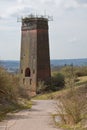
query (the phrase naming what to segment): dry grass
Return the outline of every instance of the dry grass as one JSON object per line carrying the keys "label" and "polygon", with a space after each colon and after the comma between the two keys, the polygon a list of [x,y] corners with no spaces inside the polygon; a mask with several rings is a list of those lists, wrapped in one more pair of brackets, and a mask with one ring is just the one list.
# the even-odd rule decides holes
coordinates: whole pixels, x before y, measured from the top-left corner
{"label": "dry grass", "polygon": [[[68,126],[69,128],[69,130],[72,128],[70,127],[73,127],[72,130],[74,130],[74,125],[76,127],[78,127],[78,129],[81,127],[81,130],[82,130],[84,129],[82,128],[87,129],[87,125],[86,128],[84,128],[87,122],[87,86],[83,86],[85,87],[80,87],[76,89],[71,89],[64,95],[59,99],[61,100],[57,100],[61,102],[57,104],[57,109],[58,115],[61,119],[61,123],[59,125],[61,124],[61,126]],[[75,129],[76,130],[77,130],[77,128]]]}
{"label": "dry grass", "polygon": [[[70,90],[70,88],[65,89],[67,88],[63,89],[59,91],[56,91],[56,92],[50,92],[51,93],[39,94],[32,99],[35,99],[35,100],[48,100],[48,99],[58,99],[60,98],[67,93],[68,93],[69,90]],[[87,82],[87,76],[83,76],[78,78],[78,80],[77,83],[76,83],[78,87],[75,88],[78,89],[78,87],[83,87],[81,85],[86,85],[86,82]],[[80,85],[80,86],[79,85]]]}
{"label": "dry grass", "polygon": [[78,83],[83,83],[87,82],[87,76],[80,76],[82,77],[78,77]]}
{"label": "dry grass", "polygon": [[[0,69],[0,120],[2,120],[5,115],[9,112],[19,109],[21,109],[30,108],[31,106],[30,101],[26,99],[22,98],[19,97],[21,97],[20,94],[19,82],[19,78],[18,75],[15,75],[7,72],[5,69],[1,68]],[[22,100],[19,100],[20,99]]]}

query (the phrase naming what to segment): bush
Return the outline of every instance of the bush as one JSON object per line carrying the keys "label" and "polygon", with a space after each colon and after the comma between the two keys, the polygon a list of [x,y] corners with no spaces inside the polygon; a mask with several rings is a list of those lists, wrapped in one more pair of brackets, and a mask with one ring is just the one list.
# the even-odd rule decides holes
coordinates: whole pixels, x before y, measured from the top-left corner
{"label": "bush", "polygon": [[83,67],[78,67],[75,72],[76,76],[80,77],[81,76],[87,76],[87,67],[85,66]]}
{"label": "bush", "polygon": [[54,91],[59,90],[63,88],[64,88],[65,84],[65,80],[64,75],[60,73],[57,73],[52,77],[51,82],[51,90]]}
{"label": "bush", "polygon": [[58,113],[61,118],[63,122],[63,123],[73,125],[71,124],[76,124],[80,122],[81,120],[85,119],[85,115],[87,115],[87,87],[83,87],[85,88],[74,89],[70,89],[70,91],[60,99],[60,103],[58,105]]}
{"label": "bush", "polygon": [[36,92],[37,90],[37,94],[44,93],[46,91],[47,87],[47,86],[44,81],[38,81],[38,84]]}
{"label": "bush", "polygon": [[70,76],[68,74],[72,72],[72,75],[73,73],[76,77],[83,76],[87,76],[87,66],[83,66],[79,67],[80,66],[76,66],[70,65],[72,66],[66,66],[61,68],[59,72],[60,72],[65,76]]}
{"label": "bush", "polygon": [[[29,109],[31,106],[31,104],[28,99],[27,101],[24,96],[25,96],[24,94],[22,98],[21,97],[21,88],[19,86],[19,76],[15,74],[8,73],[7,71],[2,68],[0,68],[0,121],[3,120],[8,112],[12,112],[16,110],[19,110],[27,108]],[[23,90],[23,94],[25,93],[24,88]]]}
{"label": "bush", "polygon": [[2,101],[2,102],[6,100],[16,101],[18,96],[18,84],[19,86],[18,82],[19,82],[18,76],[16,76],[12,74],[8,73],[8,72],[1,68],[0,69],[0,101]]}
{"label": "bush", "polygon": [[50,79],[45,82],[43,81],[39,81],[38,83],[37,90],[37,94],[49,92],[54,91],[60,90],[60,89],[64,88],[65,83],[64,79],[65,79],[63,75],[60,73],[55,74],[51,79]]}

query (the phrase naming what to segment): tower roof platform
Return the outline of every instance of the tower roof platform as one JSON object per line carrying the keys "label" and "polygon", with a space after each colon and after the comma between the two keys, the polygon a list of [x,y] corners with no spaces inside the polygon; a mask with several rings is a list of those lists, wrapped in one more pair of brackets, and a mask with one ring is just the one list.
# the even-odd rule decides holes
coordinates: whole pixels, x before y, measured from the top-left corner
{"label": "tower roof platform", "polygon": [[39,20],[52,21],[53,21],[53,17],[52,16],[44,15],[37,15],[29,14],[31,15],[24,16],[20,18],[17,19],[18,22],[25,21],[30,21],[37,20],[35,21]]}

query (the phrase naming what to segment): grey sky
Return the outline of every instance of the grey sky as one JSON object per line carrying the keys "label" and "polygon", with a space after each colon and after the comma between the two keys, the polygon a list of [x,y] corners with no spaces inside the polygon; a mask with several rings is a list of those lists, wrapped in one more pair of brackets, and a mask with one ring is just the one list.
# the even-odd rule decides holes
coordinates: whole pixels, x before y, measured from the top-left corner
{"label": "grey sky", "polygon": [[21,33],[21,23],[17,23],[17,17],[19,17],[33,13],[34,14],[43,14],[45,13],[51,16],[53,16],[54,21],[50,22],[49,23],[49,27],[50,47],[50,51],[51,59],[56,59],[75,58],[87,58],[87,0],[3,0],[1,1],[0,2],[0,59],[8,59],[12,60],[17,59],[18,61],[20,57],[20,53]]}
{"label": "grey sky", "polygon": [[83,4],[87,3],[87,0],[75,0],[80,3],[85,3]]}

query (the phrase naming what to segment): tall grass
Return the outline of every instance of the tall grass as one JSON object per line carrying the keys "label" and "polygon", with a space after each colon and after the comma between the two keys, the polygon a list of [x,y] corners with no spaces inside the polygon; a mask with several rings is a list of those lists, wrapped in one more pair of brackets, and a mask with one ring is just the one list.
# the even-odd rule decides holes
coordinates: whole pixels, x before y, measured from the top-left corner
{"label": "tall grass", "polygon": [[57,104],[58,108],[57,111],[58,109],[58,113],[61,118],[62,122],[62,123],[71,125],[76,124],[77,124],[82,121],[82,120],[87,119],[87,84],[85,84],[85,85],[81,87],[75,88],[76,82],[76,76],[74,72],[74,69],[73,71],[71,67],[71,71],[68,71],[66,77],[67,81],[66,79],[66,87],[68,87],[69,88],[67,92],[66,94],[65,92],[64,96],[63,94],[59,100],[59,103]]}
{"label": "tall grass", "polygon": [[5,69],[1,68],[0,69],[0,120],[5,116],[3,115],[7,115],[5,114],[16,109],[26,108],[30,108],[31,106],[31,102],[30,102],[26,99],[23,98],[25,97],[21,97],[21,91],[19,85],[19,76],[15,74],[8,73]]}
{"label": "tall grass", "polygon": [[16,76],[13,74],[8,73],[8,72],[1,68],[0,69],[0,101],[11,100],[12,101],[16,101],[18,96],[18,86],[19,84],[18,79],[19,81],[18,76]]}
{"label": "tall grass", "polygon": [[[60,104],[58,104],[58,108],[59,112],[58,110],[60,117],[61,115],[62,121],[66,124],[74,124],[78,123],[83,119],[87,117],[85,117],[87,113],[87,98],[86,93],[87,95],[86,90],[87,92],[87,87],[82,90],[84,91],[78,90],[80,89],[76,90],[71,90],[65,95],[60,99]],[[62,110],[64,111],[61,111]]]}

